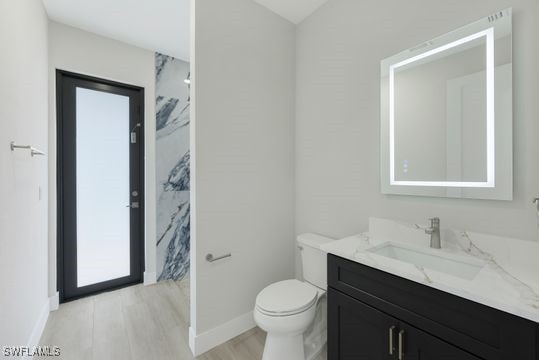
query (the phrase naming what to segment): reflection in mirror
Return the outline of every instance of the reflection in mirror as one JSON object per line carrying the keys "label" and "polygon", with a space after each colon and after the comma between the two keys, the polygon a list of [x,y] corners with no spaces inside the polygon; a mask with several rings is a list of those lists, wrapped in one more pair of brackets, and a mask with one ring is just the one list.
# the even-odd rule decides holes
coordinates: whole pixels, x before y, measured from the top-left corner
{"label": "reflection in mirror", "polygon": [[512,106],[511,9],[496,14],[382,61],[382,191],[386,193],[496,199],[510,199],[512,195]]}

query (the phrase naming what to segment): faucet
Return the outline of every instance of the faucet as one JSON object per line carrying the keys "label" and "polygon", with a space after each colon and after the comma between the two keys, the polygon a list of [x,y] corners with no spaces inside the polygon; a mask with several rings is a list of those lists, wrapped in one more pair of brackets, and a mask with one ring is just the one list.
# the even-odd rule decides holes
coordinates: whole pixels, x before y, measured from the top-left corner
{"label": "faucet", "polygon": [[431,236],[430,243],[430,247],[436,249],[441,249],[440,228],[440,220],[437,216],[433,218],[429,219],[431,223],[429,228],[425,228],[425,233],[430,235]]}

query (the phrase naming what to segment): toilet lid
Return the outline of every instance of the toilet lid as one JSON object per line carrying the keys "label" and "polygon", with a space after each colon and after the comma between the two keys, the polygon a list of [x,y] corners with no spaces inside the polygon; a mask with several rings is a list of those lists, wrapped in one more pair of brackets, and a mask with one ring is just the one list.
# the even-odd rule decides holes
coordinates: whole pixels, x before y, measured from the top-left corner
{"label": "toilet lid", "polygon": [[300,313],[308,309],[316,302],[318,292],[314,287],[298,280],[293,279],[279,282],[270,285],[263,289],[258,295],[256,299],[256,307],[263,313],[274,316],[285,316]]}

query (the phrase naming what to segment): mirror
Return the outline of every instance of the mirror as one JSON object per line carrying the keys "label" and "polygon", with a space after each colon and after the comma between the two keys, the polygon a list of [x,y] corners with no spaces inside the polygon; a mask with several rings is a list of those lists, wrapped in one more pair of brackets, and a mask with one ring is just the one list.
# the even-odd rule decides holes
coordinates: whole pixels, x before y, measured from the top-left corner
{"label": "mirror", "polygon": [[381,61],[381,187],[383,193],[392,194],[506,200],[512,200],[512,32],[511,9],[506,9],[471,24],[388,58]]}

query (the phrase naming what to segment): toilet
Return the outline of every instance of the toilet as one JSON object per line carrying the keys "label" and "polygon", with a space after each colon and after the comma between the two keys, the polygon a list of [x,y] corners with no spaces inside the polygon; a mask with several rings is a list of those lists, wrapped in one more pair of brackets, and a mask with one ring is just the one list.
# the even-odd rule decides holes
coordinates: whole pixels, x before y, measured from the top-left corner
{"label": "toilet", "polygon": [[257,325],[267,333],[266,341],[262,360],[310,360],[317,356],[324,348],[327,340],[326,319],[327,305],[326,301],[327,279],[327,255],[320,246],[334,240],[314,234],[303,234],[297,237],[297,243],[301,253],[301,257],[304,281],[293,279],[276,282],[266,287],[257,295],[254,313],[254,319]]}

